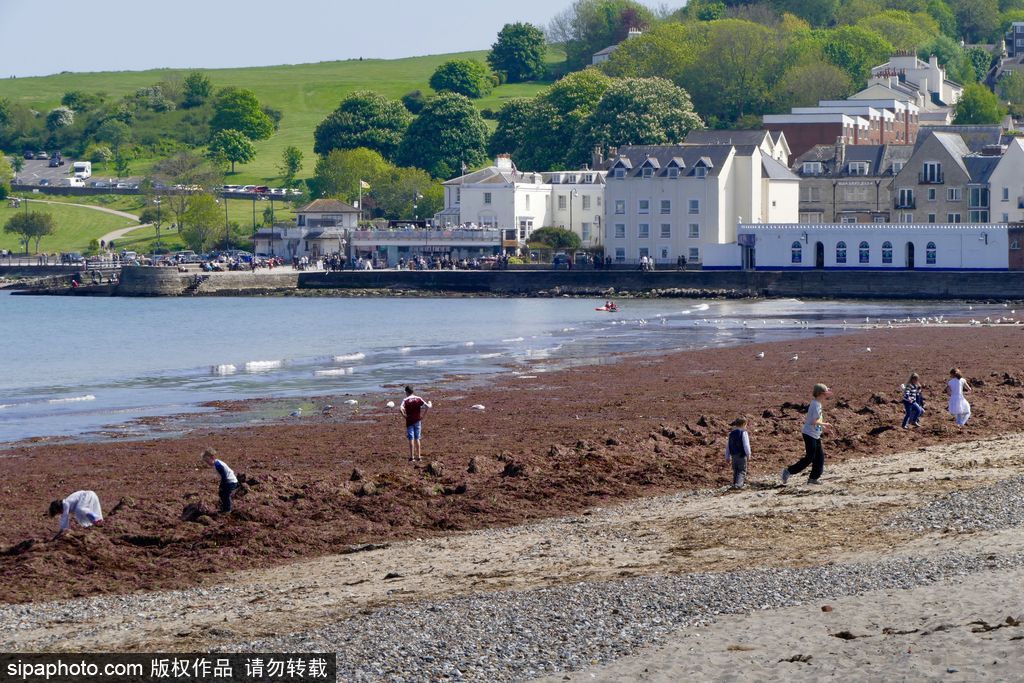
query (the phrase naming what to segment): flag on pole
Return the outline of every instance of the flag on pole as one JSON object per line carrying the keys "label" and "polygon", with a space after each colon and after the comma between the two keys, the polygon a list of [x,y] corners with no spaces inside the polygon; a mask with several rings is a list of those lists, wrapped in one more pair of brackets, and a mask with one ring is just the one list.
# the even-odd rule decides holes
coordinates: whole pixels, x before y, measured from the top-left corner
{"label": "flag on pole", "polygon": [[360,179],[359,184],[359,185],[361,189],[370,189],[370,184],[365,181],[361,180]]}
{"label": "flag on pole", "polygon": [[468,169],[468,168],[464,161],[462,161],[461,164],[461,172],[465,175]]}

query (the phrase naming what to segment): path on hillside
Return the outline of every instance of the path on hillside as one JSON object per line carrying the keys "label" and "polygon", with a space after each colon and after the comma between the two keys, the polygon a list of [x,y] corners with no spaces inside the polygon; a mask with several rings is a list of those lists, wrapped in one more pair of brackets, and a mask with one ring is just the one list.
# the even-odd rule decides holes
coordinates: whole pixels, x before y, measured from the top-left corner
{"label": "path on hillside", "polygon": [[[106,213],[135,221],[139,221],[139,216],[131,213],[99,206],[75,203],[61,202],[32,198],[26,201],[66,206],[72,206],[100,211]],[[110,241],[120,239],[130,232],[151,225],[149,222],[144,224],[138,224],[115,230],[100,236],[99,241],[109,245]]]}

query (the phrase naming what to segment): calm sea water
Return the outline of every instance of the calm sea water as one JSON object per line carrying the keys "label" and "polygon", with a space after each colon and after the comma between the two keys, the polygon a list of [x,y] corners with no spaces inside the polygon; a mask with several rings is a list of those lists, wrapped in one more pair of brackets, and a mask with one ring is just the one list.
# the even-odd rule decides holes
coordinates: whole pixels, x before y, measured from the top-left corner
{"label": "calm sea water", "polygon": [[3,350],[3,370],[0,374],[0,443],[38,436],[126,436],[145,434],[147,427],[131,421],[143,417],[187,413],[208,401],[278,396],[283,412],[305,395],[376,392],[384,385],[402,383],[425,384],[454,373],[466,375],[501,374],[522,378],[576,363],[604,362],[616,353],[713,347],[842,332],[842,320],[963,313],[962,304],[864,304],[845,302],[644,300],[623,302],[617,315],[594,311],[601,301],[584,299],[154,298],[23,297],[0,291],[0,346]]}

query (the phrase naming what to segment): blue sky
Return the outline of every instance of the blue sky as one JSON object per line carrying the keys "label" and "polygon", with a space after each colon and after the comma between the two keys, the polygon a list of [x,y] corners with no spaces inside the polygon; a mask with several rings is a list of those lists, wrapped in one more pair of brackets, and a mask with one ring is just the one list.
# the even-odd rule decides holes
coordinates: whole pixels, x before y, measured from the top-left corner
{"label": "blue sky", "polygon": [[[0,0],[0,77],[42,75],[68,71],[138,70],[159,67],[230,67],[312,62],[361,57],[393,58],[488,48],[505,22],[526,21],[545,27],[550,18],[570,5],[572,0],[515,0],[507,3],[484,0],[275,0],[171,0],[163,3],[150,0]],[[682,0],[671,0],[665,4],[675,8],[683,4]],[[653,7],[662,3],[649,0],[645,3]]]}

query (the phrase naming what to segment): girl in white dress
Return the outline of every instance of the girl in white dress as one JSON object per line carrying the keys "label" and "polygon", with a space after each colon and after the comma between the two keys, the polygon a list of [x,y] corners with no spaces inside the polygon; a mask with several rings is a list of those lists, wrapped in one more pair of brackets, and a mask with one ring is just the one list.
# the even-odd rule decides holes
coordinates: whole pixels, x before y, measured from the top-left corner
{"label": "girl in white dress", "polygon": [[963,377],[959,368],[955,368],[950,371],[951,378],[948,382],[945,390],[949,397],[948,411],[955,417],[957,426],[962,428],[967,422],[971,413],[971,407],[963,394],[972,392],[972,387]]}

